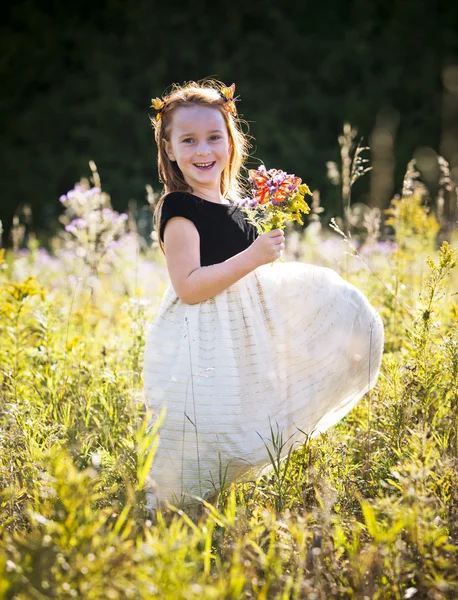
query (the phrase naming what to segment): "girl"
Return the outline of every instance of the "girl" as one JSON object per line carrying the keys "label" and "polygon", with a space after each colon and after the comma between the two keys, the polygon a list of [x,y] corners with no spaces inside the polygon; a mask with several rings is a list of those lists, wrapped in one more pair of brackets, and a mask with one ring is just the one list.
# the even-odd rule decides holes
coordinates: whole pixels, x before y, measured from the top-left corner
{"label": "girl", "polygon": [[154,123],[159,172],[165,190],[155,212],[158,239],[165,256],[171,281],[147,336],[144,361],[145,400],[156,416],[164,404],[167,409],[151,474],[155,485],[148,504],[154,509],[168,501],[182,506],[219,491],[225,483],[257,477],[269,463],[266,447],[272,428],[284,435],[284,455],[307,435],[316,436],[341,419],[377,381],[383,346],[383,326],[379,316],[363,294],[330,269],[295,262],[273,263],[285,246],[283,231],[277,229],[258,236],[234,201],[242,194],[240,171],[247,154],[247,138],[242,132],[232,97],[217,81],[176,86],[167,98],[152,102],[157,111]]}

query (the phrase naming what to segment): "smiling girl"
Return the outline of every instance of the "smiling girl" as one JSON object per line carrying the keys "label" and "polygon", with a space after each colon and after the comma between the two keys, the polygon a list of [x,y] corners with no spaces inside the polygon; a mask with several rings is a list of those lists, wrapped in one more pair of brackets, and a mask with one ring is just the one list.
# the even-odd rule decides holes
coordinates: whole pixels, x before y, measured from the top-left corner
{"label": "smiling girl", "polygon": [[176,86],[166,98],[153,101],[157,114],[153,122],[158,150],[158,168],[164,191],[155,211],[158,240],[165,256],[171,281],[147,335],[144,360],[145,401],[156,417],[165,404],[167,411],[151,475],[156,487],[148,497],[152,509],[168,502],[184,506],[217,492],[228,482],[256,478],[267,466],[268,456],[265,446],[272,425],[284,434],[283,455],[304,441],[304,434],[315,436],[340,420],[377,381],[383,346],[383,327],[380,317],[363,294],[332,270],[296,262],[272,263],[284,249],[284,233],[278,229],[259,235],[236,203],[243,191],[240,172],[247,155],[248,141],[240,126],[233,97],[234,87],[226,88],[218,82],[208,81]]}

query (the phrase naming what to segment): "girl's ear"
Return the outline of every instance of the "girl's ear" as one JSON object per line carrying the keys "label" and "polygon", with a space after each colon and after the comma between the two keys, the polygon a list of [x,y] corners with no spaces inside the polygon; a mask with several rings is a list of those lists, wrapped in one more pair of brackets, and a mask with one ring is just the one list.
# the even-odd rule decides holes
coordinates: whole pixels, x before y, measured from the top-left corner
{"label": "girl's ear", "polygon": [[173,153],[172,147],[170,143],[170,142],[165,139],[163,139],[163,144],[166,152],[169,158],[169,160],[174,161],[176,160]]}

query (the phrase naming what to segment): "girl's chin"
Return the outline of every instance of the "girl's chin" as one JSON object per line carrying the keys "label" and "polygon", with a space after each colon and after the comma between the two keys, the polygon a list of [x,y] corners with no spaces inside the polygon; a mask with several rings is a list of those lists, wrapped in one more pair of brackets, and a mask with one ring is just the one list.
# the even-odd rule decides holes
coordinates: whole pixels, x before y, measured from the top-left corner
{"label": "girl's chin", "polygon": [[221,171],[218,169],[216,164],[210,169],[204,170],[194,167],[190,173],[188,170],[188,174],[192,179],[209,181],[215,179],[215,180],[219,179],[221,175]]}

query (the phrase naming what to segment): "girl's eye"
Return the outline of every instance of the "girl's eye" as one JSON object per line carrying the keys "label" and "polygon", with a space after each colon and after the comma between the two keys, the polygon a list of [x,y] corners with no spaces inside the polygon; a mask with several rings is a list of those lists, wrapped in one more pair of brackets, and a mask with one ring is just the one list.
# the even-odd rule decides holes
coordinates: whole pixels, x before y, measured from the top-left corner
{"label": "girl's eye", "polygon": [[[192,142],[195,140],[192,138],[186,138],[182,140],[183,143],[187,143]],[[211,136],[210,140],[217,140],[221,139],[221,136],[219,135],[214,135],[212,136]]]}

